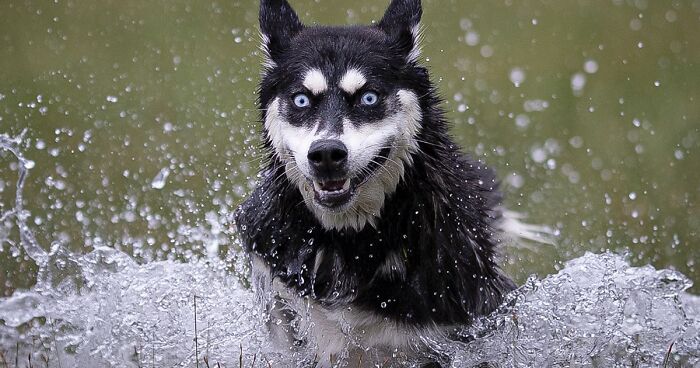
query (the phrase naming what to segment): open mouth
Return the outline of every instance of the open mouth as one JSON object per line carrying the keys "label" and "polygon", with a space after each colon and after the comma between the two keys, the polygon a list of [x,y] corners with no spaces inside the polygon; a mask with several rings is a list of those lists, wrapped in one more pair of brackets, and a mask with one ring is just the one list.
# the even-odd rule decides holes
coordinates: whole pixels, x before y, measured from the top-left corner
{"label": "open mouth", "polygon": [[321,180],[315,179],[310,181],[313,186],[315,201],[318,204],[329,209],[338,209],[350,202],[359,187],[366,183],[387,160],[390,152],[390,148],[384,148],[379,152],[365,169],[361,170],[362,174],[351,178],[346,178],[330,180]]}
{"label": "open mouth", "polygon": [[352,185],[352,180],[348,178],[343,180],[312,181],[316,200],[320,204],[326,207],[333,208],[341,206],[349,201],[354,191]]}

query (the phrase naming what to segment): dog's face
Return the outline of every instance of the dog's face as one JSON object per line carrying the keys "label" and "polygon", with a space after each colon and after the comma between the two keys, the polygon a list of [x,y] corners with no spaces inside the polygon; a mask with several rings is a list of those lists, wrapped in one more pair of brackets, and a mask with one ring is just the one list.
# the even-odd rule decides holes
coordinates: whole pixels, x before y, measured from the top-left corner
{"label": "dog's face", "polygon": [[421,128],[422,113],[417,86],[427,84],[426,71],[415,64],[418,54],[418,24],[421,12],[420,0],[394,0],[378,25],[345,27],[304,27],[286,0],[262,0],[260,18],[264,52],[267,57],[260,93],[267,143],[285,165],[287,177],[300,191],[307,205],[326,229],[354,228],[358,230],[374,222],[381,212],[386,196],[391,195],[403,177],[406,167],[412,164],[411,155],[418,149],[417,136]]}

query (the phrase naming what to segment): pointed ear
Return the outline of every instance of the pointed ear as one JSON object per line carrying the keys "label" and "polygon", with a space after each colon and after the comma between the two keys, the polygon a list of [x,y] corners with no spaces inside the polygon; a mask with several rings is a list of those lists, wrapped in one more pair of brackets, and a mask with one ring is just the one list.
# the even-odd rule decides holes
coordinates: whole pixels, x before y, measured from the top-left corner
{"label": "pointed ear", "polygon": [[390,38],[399,51],[403,52],[408,62],[415,62],[418,58],[420,54],[420,21],[422,13],[421,0],[392,0],[382,19],[377,26],[384,31]]}
{"label": "pointed ear", "polygon": [[303,29],[303,25],[295,12],[286,0],[260,0],[260,7],[259,20],[262,39],[262,48],[270,60],[273,64],[277,58],[289,45],[290,40]]}

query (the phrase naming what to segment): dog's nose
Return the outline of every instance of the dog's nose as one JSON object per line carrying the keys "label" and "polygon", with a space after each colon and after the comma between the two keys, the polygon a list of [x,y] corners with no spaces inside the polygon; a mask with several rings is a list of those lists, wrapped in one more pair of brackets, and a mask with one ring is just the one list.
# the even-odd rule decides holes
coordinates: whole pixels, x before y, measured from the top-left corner
{"label": "dog's nose", "polygon": [[347,161],[348,152],[346,147],[341,141],[337,140],[328,139],[326,140],[319,140],[311,144],[307,157],[309,162],[313,168],[325,174],[332,175],[344,167]]}

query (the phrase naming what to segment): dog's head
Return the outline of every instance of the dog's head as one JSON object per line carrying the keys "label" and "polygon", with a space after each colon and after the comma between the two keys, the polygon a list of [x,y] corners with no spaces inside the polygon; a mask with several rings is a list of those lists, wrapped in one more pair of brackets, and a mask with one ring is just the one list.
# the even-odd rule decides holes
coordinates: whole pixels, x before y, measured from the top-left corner
{"label": "dog's head", "polygon": [[380,22],[375,25],[343,27],[304,26],[286,0],[261,0],[260,19],[262,46],[266,59],[260,93],[267,145],[285,166],[288,179],[300,190],[306,204],[326,229],[362,228],[367,224],[373,224],[380,213],[386,197],[394,192],[418,147],[417,137],[422,127],[423,115],[420,96],[430,89],[426,70],[416,64],[419,53],[419,22],[421,14],[420,0],[393,0]]}

